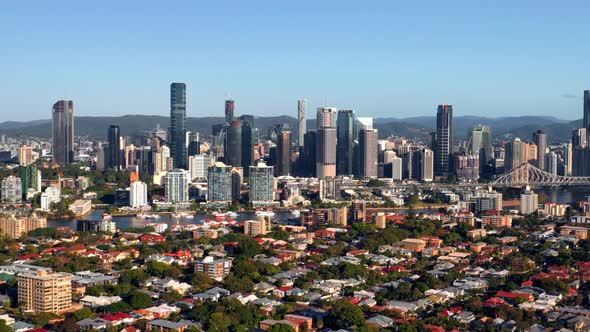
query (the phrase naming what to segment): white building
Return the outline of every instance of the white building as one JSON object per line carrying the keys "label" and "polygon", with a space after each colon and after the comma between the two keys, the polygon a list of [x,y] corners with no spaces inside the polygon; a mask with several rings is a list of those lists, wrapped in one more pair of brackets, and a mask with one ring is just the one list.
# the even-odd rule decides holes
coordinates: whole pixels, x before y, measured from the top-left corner
{"label": "white building", "polygon": [[393,156],[391,159],[392,176],[392,180],[397,181],[401,181],[402,179],[402,158],[398,157],[393,151]]}
{"label": "white building", "polygon": [[421,153],[422,166],[422,178],[421,180],[425,182],[432,182],[434,178],[434,154],[432,150],[428,149],[424,149]]}
{"label": "white building", "polygon": [[528,186],[527,189],[524,193],[521,194],[521,214],[529,214],[533,213],[538,210],[538,195],[533,192],[534,191],[528,190]]}
{"label": "white building", "polygon": [[51,206],[51,202],[50,197],[47,193],[42,193],[40,197],[40,202],[41,210],[45,211],[49,211]]}
{"label": "white building", "polygon": [[204,155],[200,155],[190,156],[188,160],[191,180],[196,179],[207,179],[208,172],[208,168],[212,165],[212,159],[210,155]]}
{"label": "white building", "polygon": [[45,193],[49,196],[50,202],[51,203],[57,203],[61,201],[61,191],[59,188],[52,186],[50,186],[45,189]]}
{"label": "white building", "polygon": [[188,192],[190,180],[190,174],[187,170],[181,169],[174,169],[167,173],[164,180],[165,186],[165,190],[167,202],[185,202],[189,201],[189,197]]}
{"label": "white building", "polygon": [[22,190],[21,179],[12,175],[11,175],[1,180],[1,194],[2,202],[7,203],[22,203]]}
{"label": "white building", "polygon": [[133,208],[140,208],[148,205],[147,196],[147,184],[141,181],[136,181],[130,184],[130,206]]}

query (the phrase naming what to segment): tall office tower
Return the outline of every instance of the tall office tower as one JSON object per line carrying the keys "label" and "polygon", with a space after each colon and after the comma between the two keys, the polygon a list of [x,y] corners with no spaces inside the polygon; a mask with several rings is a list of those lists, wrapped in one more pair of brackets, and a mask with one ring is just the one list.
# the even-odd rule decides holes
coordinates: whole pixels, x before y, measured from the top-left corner
{"label": "tall office tower", "polygon": [[277,135],[276,160],[276,169],[275,167],[276,176],[283,176],[290,175],[291,171],[291,131],[288,124],[284,123],[277,127],[276,131]]}
{"label": "tall office tower", "polygon": [[536,156],[538,169],[539,168],[543,170],[546,170],[545,159],[545,155],[547,147],[547,135],[541,130],[537,130],[537,131],[533,133],[532,138],[533,142],[537,145],[537,154]]}
{"label": "tall office tower", "polygon": [[21,179],[12,175],[2,179],[0,189],[2,202],[9,204],[21,203],[23,195]]}
{"label": "tall office tower", "polygon": [[232,199],[232,175],[231,173],[232,167],[228,166],[221,162],[216,162],[215,165],[209,167],[208,172],[208,202],[225,203],[231,203]]}
{"label": "tall office tower", "polygon": [[377,129],[361,129],[359,134],[360,162],[360,171],[359,177],[367,179],[368,178],[377,178],[378,154],[378,146],[377,142],[378,138],[378,133]]}
{"label": "tall office tower", "polygon": [[108,131],[108,145],[107,162],[108,168],[112,168],[118,171],[121,167],[121,147],[120,143],[121,141],[120,130],[119,126],[115,125],[110,125]]}
{"label": "tall office tower", "polygon": [[239,116],[242,122],[241,153],[241,166],[244,170],[245,176],[249,176],[249,168],[254,162],[254,143],[253,120],[253,116]]}
{"label": "tall office tower", "polygon": [[74,110],[73,101],[69,100],[60,100],[53,105],[52,114],[52,155],[53,161],[59,165],[63,165],[71,163],[74,161]]}
{"label": "tall office tower", "polygon": [[353,175],[354,139],[354,126],[355,118],[353,110],[339,110],[337,117],[337,130],[336,163],[336,173],[339,175]]}
{"label": "tall office tower", "polygon": [[316,176],[319,180],[329,176],[334,177],[336,176],[336,153],[337,135],[336,131],[337,111],[335,108],[317,108],[317,135]]}
{"label": "tall office tower", "polygon": [[402,159],[402,175],[404,179],[415,180],[422,180],[422,152],[416,148],[412,148],[407,152],[403,154]]}
{"label": "tall office tower", "polygon": [[572,156],[573,152],[572,147],[572,143],[565,143],[563,147],[564,155],[564,164],[565,168],[564,172],[564,176],[571,176],[572,172]]}
{"label": "tall office tower", "polygon": [[36,193],[41,192],[41,173],[38,169],[36,165],[32,164],[31,165],[23,166],[19,166],[19,175],[21,182],[22,194],[23,198],[26,198],[28,191],[32,189],[32,193]]}
{"label": "tall office tower", "polygon": [[199,155],[201,146],[200,141],[199,133],[197,132],[191,134],[189,138],[188,149],[188,156],[192,156]]}
{"label": "tall office tower", "polygon": [[272,204],[274,197],[274,187],[273,166],[268,166],[264,163],[260,162],[255,166],[250,166],[250,182],[249,201],[252,206],[260,206]]}
{"label": "tall office tower", "polygon": [[191,179],[197,179],[201,180],[203,179],[207,179],[208,171],[209,166],[211,166],[211,156],[206,154],[191,156],[189,158],[189,170],[191,175]]}
{"label": "tall office tower", "polygon": [[71,275],[63,272],[54,272],[50,269],[41,267],[35,268],[31,266],[28,270],[18,274],[18,302],[22,311],[36,313],[51,312],[56,314],[72,307],[72,288]]}
{"label": "tall office tower", "polygon": [[583,105],[583,127],[588,131],[590,131],[590,90],[586,90],[584,91],[583,100],[584,98]]}
{"label": "tall office tower", "polygon": [[439,105],[437,112],[436,148],[434,152],[434,171],[436,176],[447,176],[450,172],[450,160],[452,152],[453,133],[452,118],[452,105]]}
{"label": "tall office tower", "polygon": [[229,125],[234,121],[234,116],[235,104],[234,100],[230,99],[225,101],[225,123]]}
{"label": "tall office tower", "polygon": [[144,207],[148,205],[147,194],[148,190],[147,183],[139,181],[135,181],[130,184],[130,207],[135,208],[139,208]]}
{"label": "tall office tower", "polygon": [[545,170],[549,173],[550,173],[554,175],[557,175],[558,161],[558,156],[555,152],[551,151],[551,152],[546,153],[543,158],[544,158],[545,164],[544,162]]}
{"label": "tall office tower", "polygon": [[572,144],[573,148],[586,147],[588,146],[587,135],[587,129],[585,128],[580,128],[572,130]]}
{"label": "tall office tower", "polygon": [[253,115],[243,114],[238,117],[238,120],[242,121],[244,125],[244,122],[248,122],[252,128],[253,126],[254,128],[254,117]]}
{"label": "tall office tower", "polygon": [[428,149],[423,149],[421,153],[421,180],[425,182],[429,182],[433,181],[434,177],[434,154],[432,150]]}
{"label": "tall office tower", "polygon": [[239,201],[241,198],[241,189],[243,181],[243,171],[241,167],[233,167],[231,171],[231,195],[232,201]]}
{"label": "tall office tower", "polygon": [[242,121],[233,121],[229,127],[228,126],[227,132],[224,150],[224,155],[225,163],[232,166],[237,167],[241,167],[242,163]]}
{"label": "tall office tower", "polygon": [[304,136],[303,161],[303,174],[306,176],[315,176],[317,163],[316,164],[317,150],[317,131],[312,130],[307,132]]}
{"label": "tall office tower", "polygon": [[306,132],[306,113],[307,103],[306,99],[299,99],[298,102],[298,146],[303,148],[304,144],[304,136]]}
{"label": "tall office tower", "polygon": [[170,90],[171,93],[170,98],[171,111],[170,120],[170,143],[171,155],[173,159],[175,168],[186,168],[187,158],[186,135],[186,83],[171,83]]}
{"label": "tall office tower", "polygon": [[478,125],[471,129],[468,145],[468,154],[473,155],[478,155],[480,162],[480,170],[483,170],[483,166],[487,164],[490,160],[494,159],[492,144],[492,132],[490,127],[485,125]]}
{"label": "tall office tower", "polygon": [[190,173],[186,170],[177,168],[170,171],[166,174],[164,178],[165,187],[166,201],[172,203],[185,202],[189,201],[189,195],[188,195],[190,180]]}
{"label": "tall office tower", "polygon": [[392,151],[384,151],[383,163],[384,165],[384,177],[391,177],[395,181],[401,181],[403,177],[402,168],[403,163],[402,158],[397,156],[396,152]]}

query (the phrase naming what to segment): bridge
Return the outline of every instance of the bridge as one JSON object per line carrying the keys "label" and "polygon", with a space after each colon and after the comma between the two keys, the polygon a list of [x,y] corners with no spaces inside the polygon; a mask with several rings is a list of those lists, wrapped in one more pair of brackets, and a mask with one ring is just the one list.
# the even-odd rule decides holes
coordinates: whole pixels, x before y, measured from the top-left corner
{"label": "bridge", "polygon": [[521,186],[542,187],[580,186],[590,186],[590,177],[566,176],[560,176],[551,174],[536,167],[528,163],[524,163],[511,171],[500,176],[487,185],[494,187],[512,187]]}
{"label": "bridge", "polygon": [[364,190],[371,189],[406,189],[417,188],[434,190],[435,189],[444,189],[478,187],[493,187],[497,188],[522,187],[526,186],[535,187],[590,187],[590,177],[566,176],[560,176],[551,174],[536,167],[528,163],[524,163],[507,173],[502,174],[493,181],[488,183],[458,183],[454,184],[430,182],[431,183],[411,183],[393,184],[392,186],[378,187],[367,187],[356,185],[343,185],[342,189]]}

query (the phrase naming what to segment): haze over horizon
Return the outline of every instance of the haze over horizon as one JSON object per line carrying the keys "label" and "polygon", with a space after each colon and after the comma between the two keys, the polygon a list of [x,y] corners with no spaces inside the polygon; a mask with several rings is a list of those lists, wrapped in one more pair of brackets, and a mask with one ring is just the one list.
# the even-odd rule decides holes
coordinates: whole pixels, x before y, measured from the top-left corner
{"label": "haze over horizon", "polygon": [[585,0],[540,5],[532,1],[502,1],[486,4],[467,1],[402,3],[337,1],[282,3],[272,1],[203,3],[191,1],[178,1],[173,4],[150,1],[140,3],[107,1],[99,4],[71,1],[5,3],[0,14],[0,28],[4,32],[0,69],[6,79],[0,81],[0,113],[5,121],[49,119],[52,103],[65,98],[74,100],[76,116],[116,116],[132,114],[169,116],[169,83],[187,82],[187,117],[223,116],[223,100],[230,96],[236,100],[236,114],[253,114],[257,116],[285,115],[296,116],[297,98],[308,98],[308,118],[314,118],[315,107],[327,105],[355,110],[359,116],[406,118],[412,116],[435,116],[437,104],[452,103],[455,116],[469,115],[493,117],[539,115],[574,121],[582,116],[582,90],[589,89],[590,45],[582,42],[590,28],[586,15],[590,6]]}

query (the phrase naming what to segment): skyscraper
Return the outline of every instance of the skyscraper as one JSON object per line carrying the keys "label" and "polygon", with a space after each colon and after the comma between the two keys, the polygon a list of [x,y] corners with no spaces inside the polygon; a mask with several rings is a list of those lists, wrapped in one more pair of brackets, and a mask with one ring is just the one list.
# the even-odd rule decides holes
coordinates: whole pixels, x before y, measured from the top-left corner
{"label": "skyscraper", "polygon": [[304,136],[306,132],[306,111],[307,101],[304,99],[299,99],[298,102],[298,146],[303,148],[304,144]]}
{"label": "skyscraper", "polygon": [[200,141],[199,133],[195,132],[190,134],[189,139],[190,139],[188,145],[188,156],[192,156],[199,155],[201,146]]}
{"label": "skyscraper", "polygon": [[378,134],[377,129],[361,129],[359,134],[360,162],[360,172],[359,176],[362,178],[377,178],[378,153],[378,146],[377,142],[378,138]]}
{"label": "skyscraper", "polygon": [[588,131],[590,131],[590,90],[586,90],[584,91],[583,100],[584,98],[583,107],[583,127]]}
{"label": "skyscraper", "polygon": [[317,152],[317,131],[312,130],[307,132],[304,136],[303,161],[303,171],[302,173],[306,176],[315,176],[317,163],[316,164]]}
{"label": "skyscraper", "polygon": [[218,203],[231,203],[232,199],[232,176],[231,172],[232,168],[231,166],[227,166],[221,162],[216,162],[214,166],[210,166],[208,170],[208,201]]}
{"label": "skyscraper", "polygon": [[170,125],[170,143],[171,155],[173,159],[175,168],[186,168],[187,156],[186,133],[186,83],[172,83],[170,87],[171,94],[170,99],[171,108]]}
{"label": "skyscraper", "polygon": [[580,128],[572,130],[572,142],[573,148],[587,147],[588,146],[587,137],[587,132],[586,128]]}
{"label": "skyscraper", "polygon": [[249,176],[249,166],[253,165],[254,159],[254,145],[253,116],[247,116],[241,115],[240,120],[242,121],[241,154],[241,166],[244,170],[245,176]]}
{"label": "skyscraper", "polygon": [[445,105],[438,105],[437,115],[436,146],[436,150],[434,153],[434,171],[436,176],[447,176],[450,172],[450,159],[452,152],[453,131],[452,124],[452,105]]}
{"label": "skyscraper", "polygon": [[148,187],[146,183],[139,181],[135,181],[130,184],[130,206],[133,208],[140,208],[148,205],[147,196]]}
{"label": "skyscraper", "polygon": [[120,135],[120,131],[119,126],[115,125],[110,125],[108,132],[108,149],[107,158],[108,168],[112,168],[118,170],[121,168],[121,158]]}
{"label": "skyscraper", "polygon": [[277,127],[277,142],[276,157],[277,155],[276,164],[277,166],[275,170],[277,176],[283,176],[290,175],[291,165],[290,159],[291,153],[291,131],[288,124],[283,124]]}
{"label": "skyscraper", "polygon": [[242,121],[232,121],[230,126],[228,127],[227,132],[224,151],[224,155],[225,163],[232,166],[237,167],[241,167],[242,163]]}
{"label": "skyscraper", "polygon": [[538,130],[533,133],[532,138],[533,142],[537,145],[537,167],[543,170],[546,170],[545,159],[545,155],[547,147],[547,135],[542,130]]}
{"label": "skyscraper", "polygon": [[53,105],[52,114],[52,155],[53,161],[60,165],[68,164],[74,162],[74,110],[73,101],[69,100],[60,100]]}
{"label": "skyscraper", "polygon": [[233,122],[234,118],[234,114],[235,104],[234,100],[230,99],[225,101],[225,120],[226,124],[230,125]]}
{"label": "skyscraper", "polygon": [[433,151],[429,149],[423,149],[421,153],[421,180],[425,182],[429,182],[433,181],[434,178],[433,163],[434,160]]}
{"label": "skyscraper", "polygon": [[19,167],[19,176],[21,180],[22,194],[23,198],[26,198],[27,194],[30,189],[35,193],[41,192],[41,172],[35,164],[30,165],[22,166]]}
{"label": "skyscraper", "polygon": [[487,164],[493,158],[492,141],[492,132],[490,127],[485,125],[480,125],[473,127],[470,133],[468,148],[468,154],[473,155],[478,155],[480,162],[480,170],[483,170],[483,166]]}
{"label": "skyscraper", "polygon": [[336,166],[336,173],[339,175],[353,175],[354,131],[354,112],[351,110],[339,110],[337,118],[337,129]]}
{"label": "skyscraper", "polygon": [[336,130],[337,111],[336,108],[317,108],[317,140],[316,173],[317,178],[322,179],[329,176],[333,177],[336,176],[336,145],[337,141]]}
{"label": "skyscraper", "polygon": [[264,163],[259,163],[255,166],[250,166],[250,183],[249,200],[251,205],[258,206],[272,204],[274,193],[274,185],[273,168],[272,166],[268,166]]}
{"label": "skyscraper", "polygon": [[176,203],[181,202],[185,202],[189,201],[189,197],[188,192],[190,180],[190,174],[187,170],[181,169],[173,169],[166,174],[165,179],[165,190],[166,198],[167,202]]}

